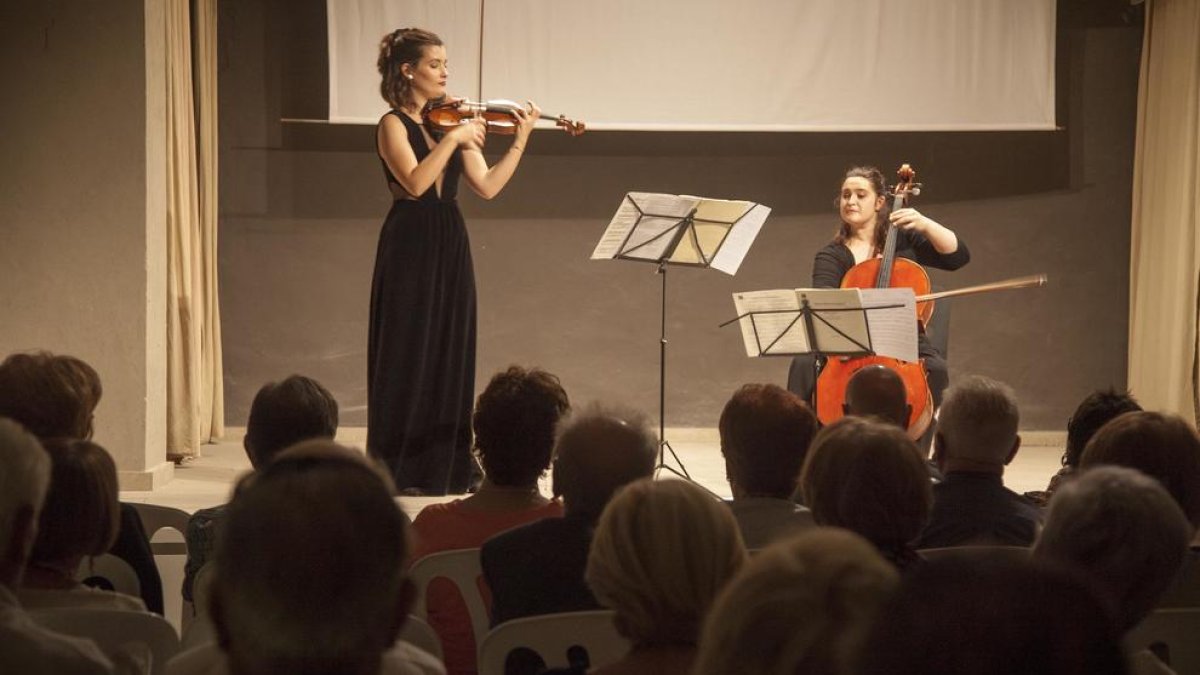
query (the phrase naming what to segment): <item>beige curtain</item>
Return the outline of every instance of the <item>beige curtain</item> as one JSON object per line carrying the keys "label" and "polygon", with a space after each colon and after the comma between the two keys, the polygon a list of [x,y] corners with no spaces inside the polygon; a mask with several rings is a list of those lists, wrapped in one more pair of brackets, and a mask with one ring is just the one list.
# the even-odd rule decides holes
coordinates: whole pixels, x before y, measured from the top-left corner
{"label": "beige curtain", "polygon": [[1129,354],[1129,386],[1146,408],[1179,414],[1195,422],[1198,416],[1197,375],[1200,364],[1197,323],[1200,297],[1200,44],[1200,0],[1151,0],[1146,3],[1146,18],[1140,76],[1133,184]]}
{"label": "beige curtain", "polygon": [[194,0],[194,10],[189,0],[167,0],[168,250],[168,367],[167,456],[174,458],[198,456],[199,445],[223,434],[223,389],[217,278],[217,179],[216,0]]}

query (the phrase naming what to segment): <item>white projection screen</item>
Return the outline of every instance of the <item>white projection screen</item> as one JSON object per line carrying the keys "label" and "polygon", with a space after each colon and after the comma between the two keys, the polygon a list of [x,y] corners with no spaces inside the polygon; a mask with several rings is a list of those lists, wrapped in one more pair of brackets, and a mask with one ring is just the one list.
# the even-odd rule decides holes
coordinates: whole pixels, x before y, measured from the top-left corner
{"label": "white projection screen", "polygon": [[330,62],[330,122],[374,124],[387,107],[378,94],[379,77],[375,65],[380,37],[399,26],[421,26],[440,34],[447,44],[451,92],[457,96],[535,100],[547,112],[585,120],[590,129],[739,131],[1031,130],[1055,128],[1055,0],[760,0],[602,0],[571,2],[543,0],[327,0]]}

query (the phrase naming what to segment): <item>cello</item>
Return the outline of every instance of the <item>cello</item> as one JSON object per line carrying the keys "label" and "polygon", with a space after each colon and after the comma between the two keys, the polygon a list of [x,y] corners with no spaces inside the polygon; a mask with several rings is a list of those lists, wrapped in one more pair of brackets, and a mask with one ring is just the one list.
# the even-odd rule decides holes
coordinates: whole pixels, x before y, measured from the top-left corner
{"label": "cello", "polygon": [[[908,423],[908,435],[914,440],[920,438],[928,428],[933,416],[933,403],[923,362],[909,362],[883,356],[863,356],[859,357],[832,357],[825,363],[816,381],[816,414],[822,425],[830,424],[843,416],[843,404],[848,383],[855,372],[869,365],[882,365],[895,371],[904,382],[911,411]],[[887,288],[910,287],[918,297],[930,295],[930,281],[924,267],[913,261],[895,256],[898,229],[885,221],[876,225],[889,227],[881,255],[859,263],[846,272],[841,282],[841,288]],[[916,174],[909,164],[903,164],[898,172],[899,182],[888,195],[892,200],[892,211],[907,207],[910,196],[919,194],[920,184],[914,181]],[[917,304],[917,318],[923,326],[932,315],[933,302],[926,300]]]}

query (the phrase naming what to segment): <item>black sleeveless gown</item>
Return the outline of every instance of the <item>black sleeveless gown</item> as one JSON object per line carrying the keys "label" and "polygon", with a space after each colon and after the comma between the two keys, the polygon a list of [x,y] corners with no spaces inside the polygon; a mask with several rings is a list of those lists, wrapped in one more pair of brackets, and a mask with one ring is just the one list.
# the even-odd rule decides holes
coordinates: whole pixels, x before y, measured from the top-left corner
{"label": "black sleeveless gown", "polygon": [[[368,453],[388,465],[399,489],[414,488],[431,495],[466,492],[470,478],[471,417],[474,388],[476,341],[476,294],[468,234],[455,198],[462,169],[461,152],[454,152],[442,179],[442,193],[439,197],[436,184],[415,200],[395,200],[384,222],[379,240],[372,285],[368,353]],[[419,162],[431,152],[420,127],[405,115],[393,111],[406,127],[411,146]],[[388,183],[398,183],[384,163]]]}

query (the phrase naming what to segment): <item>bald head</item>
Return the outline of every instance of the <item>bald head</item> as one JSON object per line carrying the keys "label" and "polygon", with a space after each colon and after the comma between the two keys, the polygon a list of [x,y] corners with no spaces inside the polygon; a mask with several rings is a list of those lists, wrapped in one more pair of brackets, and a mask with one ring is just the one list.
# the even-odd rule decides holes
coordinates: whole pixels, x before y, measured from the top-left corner
{"label": "bald head", "polygon": [[581,515],[593,520],[598,518],[613,493],[621,486],[652,474],[657,450],[657,439],[644,416],[639,413],[593,405],[567,419],[560,428],[553,467],[553,487],[555,495],[563,498],[564,508],[569,515]]}
{"label": "bald head", "polygon": [[848,382],[843,409],[845,414],[858,417],[875,416],[887,422],[906,429],[911,411],[911,407],[907,402],[907,390],[901,377],[894,371],[882,365],[869,365],[855,372]]}

